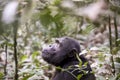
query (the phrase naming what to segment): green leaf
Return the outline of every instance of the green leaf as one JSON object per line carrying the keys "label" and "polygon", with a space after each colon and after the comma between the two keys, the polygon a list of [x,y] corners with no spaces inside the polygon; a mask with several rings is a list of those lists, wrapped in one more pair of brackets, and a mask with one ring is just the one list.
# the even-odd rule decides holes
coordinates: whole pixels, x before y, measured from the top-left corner
{"label": "green leaf", "polygon": [[84,74],[80,74],[77,76],[77,80],[80,80],[83,75]]}
{"label": "green leaf", "polygon": [[116,78],[115,80],[120,80],[120,73],[119,73]]}
{"label": "green leaf", "polygon": [[116,58],[116,62],[120,63],[120,57],[116,57],[115,60]]}
{"label": "green leaf", "polygon": [[38,57],[39,53],[40,52],[36,51],[32,53],[32,59],[35,59],[36,57],[37,55]]}
{"label": "green leaf", "polygon": [[87,66],[88,62],[86,62],[85,61],[84,66]]}
{"label": "green leaf", "polygon": [[53,4],[55,5],[59,5],[61,1],[62,0],[54,0]]}
{"label": "green leaf", "polygon": [[41,66],[40,65],[40,63],[38,59],[35,59],[34,62],[37,67]]}
{"label": "green leaf", "polygon": [[115,55],[116,55],[119,50],[119,47],[114,47],[112,50],[112,54]]}
{"label": "green leaf", "polygon": [[59,66],[57,67],[56,68],[56,69],[61,70],[63,69]]}
{"label": "green leaf", "polygon": [[51,11],[50,12],[49,8],[45,8],[44,10],[40,12],[40,21],[42,25],[46,27],[52,23],[52,16],[50,15]]}
{"label": "green leaf", "polygon": [[31,74],[24,76],[25,77],[21,80],[29,80],[27,79],[31,77],[35,74]]}
{"label": "green leaf", "polygon": [[26,56],[28,55],[23,55],[21,58],[21,62],[22,62],[29,57]]}
{"label": "green leaf", "polygon": [[4,75],[1,71],[0,74],[0,80],[3,78]]}
{"label": "green leaf", "polygon": [[120,38],[118,39],[117,40],[117,44],[120,45]]}
{"label": "green leaf", "polygon": [[95,27],[91,24],[90,24],[87,26],[86,27],[82,32],[82,34],[89,34],[94,28]]}
{"label": "green leaf", "polygon": [[82,63],[81,59],[80,59],[78,54],[76,54],[76,56],[79,61],[79,67],[82,67]]}

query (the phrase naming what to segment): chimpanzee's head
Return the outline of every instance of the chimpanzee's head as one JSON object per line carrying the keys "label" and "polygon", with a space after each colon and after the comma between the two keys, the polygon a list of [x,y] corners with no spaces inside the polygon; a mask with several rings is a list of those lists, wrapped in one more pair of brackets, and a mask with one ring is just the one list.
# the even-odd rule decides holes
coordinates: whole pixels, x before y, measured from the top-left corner
{"label": "chimpanzee's head", "polygon": [[61,37],[63,38],[59,38],[54,41],[56,42],[52,44],[47,46],[48,47],[44,47],[42,51],[42,55],[43,59],[49,63],[54,65],[57,66],[61,65],[62,61],[63,61],[68,58],[72,58],[76,57],[75,54],[78,53],[79,55],[80,51],[80,45],[76,40],[69,37]]}

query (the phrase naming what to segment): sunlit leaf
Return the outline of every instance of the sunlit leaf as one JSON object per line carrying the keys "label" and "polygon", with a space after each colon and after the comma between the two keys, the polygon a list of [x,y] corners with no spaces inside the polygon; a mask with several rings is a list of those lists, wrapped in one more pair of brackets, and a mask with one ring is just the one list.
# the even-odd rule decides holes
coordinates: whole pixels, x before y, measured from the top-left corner
{"label": "sunlit leaf", "polygon": [[32,74],[24,76],[25,77],[21,80],[29,80],[27,79],[31,77],[35,74]]}
{"label": "sunlit leaf", "polygon": [[80,80],[83,75],[81,74],[80,73],[77,77],[77,80]]}
{"label": "sunlit leaf", "polygon": [[62,0],[54,0],[53,3],[55,5],[59,5],[61,1]]}
{"label": "sunlit leaf", "polygon": [[38,53],[40,52],[36,51],[32,53],[32,58],[34,59],[40,54]]}
{"label": "sunlit leaf", "polygon": [[28,58],[27,55],[23,55],[21,58],[21,62],[22,62]]}

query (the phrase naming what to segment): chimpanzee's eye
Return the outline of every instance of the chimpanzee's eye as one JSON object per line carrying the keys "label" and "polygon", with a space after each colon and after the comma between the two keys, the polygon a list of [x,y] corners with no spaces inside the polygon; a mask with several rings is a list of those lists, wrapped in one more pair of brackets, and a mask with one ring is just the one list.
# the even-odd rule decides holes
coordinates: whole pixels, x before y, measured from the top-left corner
{"label": "chimpanzee's eye", "polygon": [[60,42],[57,38],[55,41],[56,43],[60,43]]}

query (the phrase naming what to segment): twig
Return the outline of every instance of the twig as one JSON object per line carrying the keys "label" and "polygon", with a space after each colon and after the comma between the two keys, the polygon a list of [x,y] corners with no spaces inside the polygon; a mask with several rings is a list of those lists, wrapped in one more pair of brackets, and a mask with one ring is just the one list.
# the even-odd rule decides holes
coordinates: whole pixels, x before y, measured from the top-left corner
{"label": "twig", "polygon": [[15,71],[14,80],[18,80],[18,64],[17,51],[17,29],[18,29],[17,25],[18,27],[17,22],[18,24],[17,20],[15,24],[14,22],[13,29],[14,41],[14,53],[15,65]]}
{"label": "twig", "polygon": [[109,15],[109,24],[108,22],[109,26],[108,24],[109,28],[109,40],[110,48],[110,52],[112,56],[111,57],[112,66],[113,70],[112,72],[115,76],[115,66],[113,57],[112,46],[112,38],[111,34],[112,36],[111,27],[111,19]]}
{"label": "twig", "polygon": [[5,62],[4,71],[5,79],[7,75],[7,44],[6,42],[5,48],[6,58]]}
{"label": "twig", "polygon": [[116,19],[116,13],[114,16],[114,21],[115,33],[115,46],[118,47],[117,38],[118,40],[118,32]]}

